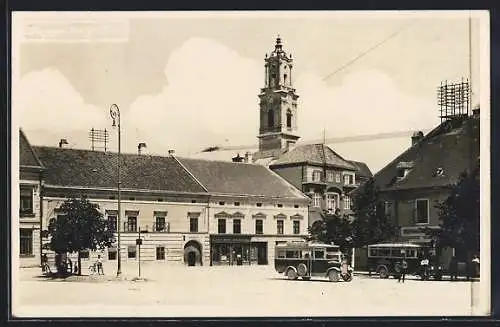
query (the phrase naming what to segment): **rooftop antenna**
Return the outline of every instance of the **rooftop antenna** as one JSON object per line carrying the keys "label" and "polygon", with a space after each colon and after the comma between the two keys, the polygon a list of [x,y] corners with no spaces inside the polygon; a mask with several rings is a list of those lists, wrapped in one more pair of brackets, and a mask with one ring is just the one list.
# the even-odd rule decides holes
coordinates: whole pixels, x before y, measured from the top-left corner
{"label": "rooftop antenna", "polygon": [[107,147],[109,140],[109,133],[106,128],[103,130],[91,128],[89,132],[89,138],[91,145],[91,150],[95,152],[95,149],[102,149],[106,152],[108,147]]}

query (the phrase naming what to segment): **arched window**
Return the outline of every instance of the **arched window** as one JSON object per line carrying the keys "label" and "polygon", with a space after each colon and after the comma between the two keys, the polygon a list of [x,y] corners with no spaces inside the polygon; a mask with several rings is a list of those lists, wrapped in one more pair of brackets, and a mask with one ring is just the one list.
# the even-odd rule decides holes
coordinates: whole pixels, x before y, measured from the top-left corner
{"label": "arched window", "polygon": [[287,74],[284,74],[284,85],[287,85]]}
{"label": "arched window", "polygon": [[292,128],[292,114],[290,110],[288,108],[286,116],[286,124],[288,128]]}
{"label": "arched window", "polygon": [[269,109],[268,114],[268,126],[270,127],[274,127],[274,111],[271,109]]}

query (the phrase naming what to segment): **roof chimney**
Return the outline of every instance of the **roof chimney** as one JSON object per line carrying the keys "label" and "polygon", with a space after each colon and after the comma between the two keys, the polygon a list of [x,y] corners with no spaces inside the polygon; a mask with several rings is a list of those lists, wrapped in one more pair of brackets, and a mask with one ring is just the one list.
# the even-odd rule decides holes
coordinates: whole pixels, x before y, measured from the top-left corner
{"label": "roof chimney", "polygon": [[424,135],[422,131],[417,131],[419,132],[414,132],[411,138],[411,145],[414,146],[423,139]]}
{"label": "roof chimney", "polygon": [[248,163],[251,161],[251,154],[248,150],[245,154],[245,162]]}
{"label": "roof chimney", "polygon": [[168,154],[172,156],[175,154],[175,150],[171,149],[169,151],[168,149]]}
{"label": "roof chimney", "polygon": [[142,142],[138,144],[138,155],[140,155],[146,152],[147,151],[147,147],[146,143]]}
{"label": "roof chimney", "polygon": [[67,140],[68,139],[60,139],[59,146],[59,148],[62,148],[69,144]]}
{"label": "roof chimney", "polygon": [[236,156],[232,158],[232,162],[239,162],[237,163],[243,162],[245,158],[240,156],[239,152],[237,155],[238,156]]}

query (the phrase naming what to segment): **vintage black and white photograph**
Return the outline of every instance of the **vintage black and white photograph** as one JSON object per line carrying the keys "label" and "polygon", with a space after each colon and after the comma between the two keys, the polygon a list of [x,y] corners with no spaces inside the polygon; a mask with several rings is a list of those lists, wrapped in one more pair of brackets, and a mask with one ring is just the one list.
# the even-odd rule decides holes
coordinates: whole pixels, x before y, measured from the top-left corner
{"label": "vintage black and white photograph", "polygon": [[487,11],[373,11],[79,12],[12,12],[12,212],[11,221],[13,317],[297,317],[482,316],[490,314],[490,289],[489,16]]}

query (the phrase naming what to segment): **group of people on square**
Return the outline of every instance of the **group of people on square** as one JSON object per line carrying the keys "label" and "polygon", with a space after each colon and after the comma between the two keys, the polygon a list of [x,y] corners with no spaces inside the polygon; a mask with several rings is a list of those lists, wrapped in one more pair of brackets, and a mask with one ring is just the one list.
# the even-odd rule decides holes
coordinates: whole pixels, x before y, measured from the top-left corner
{"label": "group of people on square", "polygon": [[[79,268],[80,268],[77,263],[73,263],[71,259],[66,255],[57,254],[55,257],[55,264],[58,272],[65,274],[75,274],[75,275],[80,273]],[[93,263],[94,271],[99,275],[104,275],[103,264],[102,260],[101,255],[98,255],[97,260]],[[48,257],[45,253],[41,255],[42,266],[42,272],[46,274],[51,274],[52,272],[48,263]]]}

